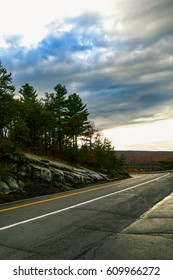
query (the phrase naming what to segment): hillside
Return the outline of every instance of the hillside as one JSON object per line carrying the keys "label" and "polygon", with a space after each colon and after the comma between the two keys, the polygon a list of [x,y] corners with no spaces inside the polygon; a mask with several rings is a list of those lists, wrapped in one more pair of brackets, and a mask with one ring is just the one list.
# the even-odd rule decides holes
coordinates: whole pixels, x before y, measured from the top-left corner
{"label": "hillside", "polygon": [[162,161],[172,159],[173,161],[173,151],[116,151],[116,154],[119,156],[123,155],[124,156],[127,167],[126,169],[131,172],[136,171],[160,171],[166,169],[166,166],[165,166],[159,162]]}
{"label": "hillside", "polygon": [[128,173],[122,170],[114,170],[114,176],[108,174],[102,173],[82,167],[83,166],[78,167],[64,162],[56,161],[52,159],[34,155],[26,153],[20,154],[0,154],[0,203],[11,201],[24,198],[43,195],[65,191],[70,191],[68,190],[84,187],[90,184],[112,180],[116,180],[123,179],[130,177]]}

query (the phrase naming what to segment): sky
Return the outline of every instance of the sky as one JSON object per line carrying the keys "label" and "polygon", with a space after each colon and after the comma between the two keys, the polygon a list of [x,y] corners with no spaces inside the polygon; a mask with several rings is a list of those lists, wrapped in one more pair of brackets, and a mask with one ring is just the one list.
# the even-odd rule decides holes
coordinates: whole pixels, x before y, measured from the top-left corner
{"label": "sky", "polygon": [[36,89],[39,97],[43,96],[45,92],[52,92],[54,87],[59,83],[66,86],[69,94],[76,92],[87,105],[90,120],[94,121],[97,128],[102,129],[102,134],[111,141],[116,150],[173,150],[173,33],[173,0],[167,0],[53,0],[0,0],[1,7],[0,28],[0,59],[7,71],[12,73],[12,81],[16,88],[16,95],[23,84],[28,83]]}

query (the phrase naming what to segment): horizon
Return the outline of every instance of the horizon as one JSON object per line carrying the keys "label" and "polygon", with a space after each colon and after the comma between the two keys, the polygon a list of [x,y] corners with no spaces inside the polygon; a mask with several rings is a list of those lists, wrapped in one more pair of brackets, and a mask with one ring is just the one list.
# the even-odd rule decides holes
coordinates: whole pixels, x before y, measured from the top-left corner
{"label": "horizon", "polygon": [[163,150],[165,151],[161,150],[156,150],[158,151],[154,150],[153,151],[151,150],[115,150],[115,152],[144,152],[159,153],[173,153],[173,150]]}
{"label": "horizon", "polygon": [[109,139],[116,150],[173,151],[173,134],[170,130],[173,126],[173,84],[172,80],[173,72],[173,54],[172,50],[173,36],[173,4],[172,0],[159,0],[155,1],[141,0],[139,4],[136,0],[94,0],[73,0],[71,4],[66,0],[47,0],[43,1],[25,0],[2,0],[1,7],[3,11],[0,20],[0,59],[7,71],[12,73],[12,82],[16,88],[15,94],[18,95],[18,91],[23,84],[28,83],[33,86],[40,98],[44,96],[44,92],[52,92],[54,87],[59,83],[66,86],[69,94],[76,92],[87,106],[90,120],[94,122],[97,128],[101,129],[105,137]]}

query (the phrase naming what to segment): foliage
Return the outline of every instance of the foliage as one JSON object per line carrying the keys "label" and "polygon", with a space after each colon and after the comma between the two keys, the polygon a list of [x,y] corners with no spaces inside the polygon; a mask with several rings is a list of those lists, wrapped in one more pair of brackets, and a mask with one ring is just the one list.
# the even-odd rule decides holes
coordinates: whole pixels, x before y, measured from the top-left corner
{"label": "foliage", "polygon": [[66,87],[60,84],[55,85],[53,93],[45,93],[45,97],[39,100],[36,90],[28,83],[23,84],[19,90],[20,98],[14,98],[14,86],[12,85],[11,72],[9,75],[0,62],[0,145],[2,150],[3,143],[9,142],[13,146],[13,150],[19,147],[33,151],[38,153],[42,153],[56,157],[60,157],[74,163],[82,163],[94,168],[107,170],[116,169],[121,167],[125,164],[122,159],[118,159],[112,146],[110,141],[102,136],[100,132],[96,129],[94,123],[88,119],[89,113],[87,107],[83,102],[79,95],[75,93],[68,95]]}
{"label": "foliage", "polygon": [[170,158],[166,160],[161,160],[160,162],[164,167],[166,170],[172,170],[173,168],[173,158]]}
{"label": "foliage", "polygon": [[86,165],[92,166],[93,168],[103,172],[104,170],[107,174],[107,172],[111,172],[112,170],[116,170],[120,169],[124,166],[124,162],[121,161],[121,159],[117,158],[114,148],[115,147],[112,147],[111,143],[107,138],[103,138],[102,134],[98,131],[93,129],[93,137],[91,137],[95,140],[88,142],[90,143],[89,145],[85,144],[81,147],[80,152],[81,161]]}
{"label": "foliage", "polygon": [[13,99],[15,87],[12,84],[11,73],[8,74],[6,69],[5,69],[0,60],[0,138],[2,138],[7,135],[8,128],[10,124],[14,111],[14,103]]}
{"label": "foliage", "polygon": [[11,137],[13,141],[14,145],[14,150],[16,150],[17,146],[19,146],[23,147],[28,143],[29,135],[30,131],[27,125],[23,120],[20,119],[14,123],[12,128],[11,131]]}

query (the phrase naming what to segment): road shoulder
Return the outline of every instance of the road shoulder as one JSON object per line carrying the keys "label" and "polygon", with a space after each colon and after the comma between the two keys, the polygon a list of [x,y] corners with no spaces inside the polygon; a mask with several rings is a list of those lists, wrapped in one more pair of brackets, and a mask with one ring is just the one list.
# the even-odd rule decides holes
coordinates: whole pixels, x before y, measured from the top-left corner
{"label": "road shoulder", "polygon": [[173,260],[173,210],[173,193],[172,193],[159,202],[148,211],[141,215],[140,218],[118,234],[114,236],[110,236],[99,249],[98,255],[100,259],[103,254],[105,259],[123,259],[136,260],[149,259],[156,260],[160,259],[163,260]]}

